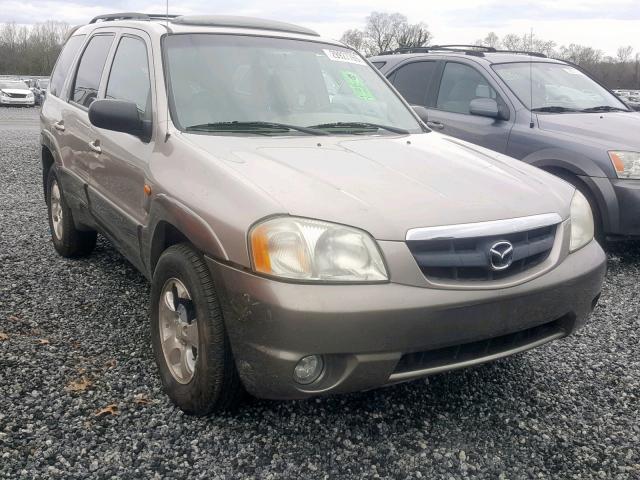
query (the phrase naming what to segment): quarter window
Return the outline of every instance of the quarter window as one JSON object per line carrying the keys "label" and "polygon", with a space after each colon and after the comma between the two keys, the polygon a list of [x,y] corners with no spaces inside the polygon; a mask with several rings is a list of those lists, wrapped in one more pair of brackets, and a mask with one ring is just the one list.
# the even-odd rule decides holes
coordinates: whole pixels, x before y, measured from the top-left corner
{"label": "quarter window", "polygon": [[63,87],[73,61],[78,51],[85,39],[85,35],[78,35],[76,36],[72,36],[66,43],[60,54],[51,76],[51,81],[49,93],[55,96],[60,96]]}
{"label": "quarter window", "polygon": [[150,106],[151,94],[148,59],[145,42],[140,39],[126,36],[120,40],[113,62],[106,91],[106,98],[128,101],[136,104],[143,117],[148,117],[151,112]]}
{"label": "quarter window", "polygon": [[475,69],[469,66],[458,63],[447,63],[444,70],[438,96],[436,108],[446,111],[456,113],[469,114],[470,102],[477,98],[490,98],[498,100],[496,91],[491,87],[483,76]]}
{"label": "quarter window", "polygon": [[100,81],[108,53],[110,49],[113,39],[113,35],[97,35],[90,39],[88,44],[84,51],[78,67],[73,89],[72,100],[76,103],[84,107],[88,108],[97,97]]}
{"label": "quarter window", "polygon": [[401,67],[395,73],[393,79],[393,83],[396,88],[403,96],[409,104],[415,105],[426,106],[426,101],[427,91],[433,79],[433,75],[435,71],[436,62],[432,61],[422,61],[410,63]]}

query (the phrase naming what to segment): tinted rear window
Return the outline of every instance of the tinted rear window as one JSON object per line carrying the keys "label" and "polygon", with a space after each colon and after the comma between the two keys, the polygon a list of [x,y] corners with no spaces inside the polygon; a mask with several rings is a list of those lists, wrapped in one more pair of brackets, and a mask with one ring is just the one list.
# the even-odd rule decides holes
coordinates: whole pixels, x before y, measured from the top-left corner
{"label": "tinted rear window", "polygon": [[78,51],[85,39],[85,35],[77,35],[70,38],[65,45],[59,56],[51,77],[51,83],[49,91],[52,95],[59,96],[72,63]]}
{"label": "tinted rear window", "polygon": [[416,105],[425,106],[426,102],[427,90],[431,84],[436,67],[436,61],[421,61],[407,64],[401,67],[396,72],[393,77],[393,83],[396,88],[405,98],[409,104]]}
{"label": "tinted rear window", "polygon": [[113,35],[98,35],[91,38],[83,54],[79,64],[74,84],[72,95],[72,100],[81,105],[88,108],[92,102],[96,99],[102,74],[110,47],[113,40]]}

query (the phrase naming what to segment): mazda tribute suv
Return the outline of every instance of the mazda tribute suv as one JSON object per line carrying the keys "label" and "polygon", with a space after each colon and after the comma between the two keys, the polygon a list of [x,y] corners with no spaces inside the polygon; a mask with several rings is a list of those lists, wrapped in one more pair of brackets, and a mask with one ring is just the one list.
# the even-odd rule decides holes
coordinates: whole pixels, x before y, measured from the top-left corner
{"label": "mazda tribute suv", "polygon": [[151,281],[150,332],[160,378],[170,398],[184,411],[200,415],[234,405],[242,392],[273,399],[292,399],[369,389],[498,359],[569,335],[584,324],[599,297],[605,268],[605,255],[593,237],[593,220],[588,201],[575,187],[538,169],[480,147],[431,131],[377,70],[353,50],[299,26],[248,18],[220,16],[166,17],[131,13],[100,16],[72,33],[57,61],[41,116],[43,178],[53,246],[64,258],[90,254],[99,232]]}

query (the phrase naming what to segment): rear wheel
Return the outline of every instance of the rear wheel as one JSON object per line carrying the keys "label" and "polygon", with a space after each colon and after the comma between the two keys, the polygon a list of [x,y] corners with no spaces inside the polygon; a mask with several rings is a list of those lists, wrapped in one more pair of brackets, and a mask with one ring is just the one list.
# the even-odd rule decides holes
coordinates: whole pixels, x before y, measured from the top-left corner
{"label": "rear wheel", "polygon": [[169,247],[161,256],[153,276],[151,298],[151,331],[154,354],[165,390],[174,403],[186,413],[204,415],[235,406],[239,401],[243,392],[227,336],[219,302],[209,271],[201,255],[186,243]]}
{"label": "rear wheel", "polygon": [[95,231],[86,231],[78,230],[74,222],[72,212],[65,200],[64,194],[54,169],[55,168],[51,168],[48,173],[46,194],[49,222],[52,239],[54,247],[59,254],[64,257],[76,257],[88,255],[95,247],[97,235]]}

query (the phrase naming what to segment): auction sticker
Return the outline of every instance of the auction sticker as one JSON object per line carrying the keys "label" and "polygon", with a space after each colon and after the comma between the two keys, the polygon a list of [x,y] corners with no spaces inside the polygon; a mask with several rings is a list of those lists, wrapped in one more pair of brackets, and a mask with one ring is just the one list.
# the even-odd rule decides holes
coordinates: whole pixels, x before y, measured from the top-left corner
{"label": "auction sticker", "polygon": [[366,65],[365,61],[359,56],[354,52],[346,50],[337,50],[323,49],[323,51],[330,60],[335,61],[349,63],[362,65]]}

